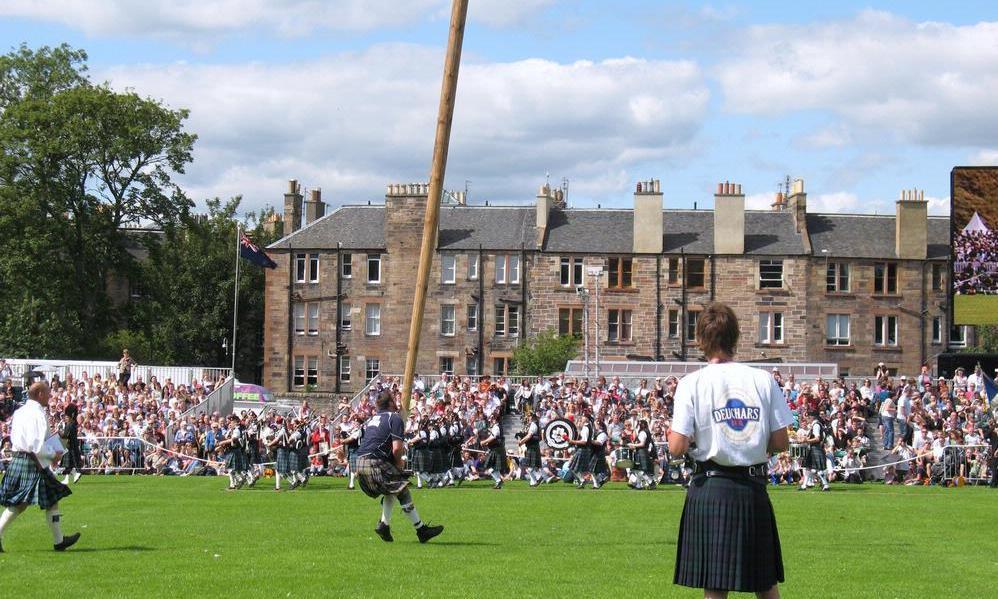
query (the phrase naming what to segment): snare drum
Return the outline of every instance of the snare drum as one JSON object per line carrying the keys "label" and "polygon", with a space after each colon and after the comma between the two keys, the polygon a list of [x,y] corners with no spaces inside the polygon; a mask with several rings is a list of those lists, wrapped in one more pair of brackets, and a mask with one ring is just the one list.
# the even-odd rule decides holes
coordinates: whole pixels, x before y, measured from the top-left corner
{"label": "snare drum", "polygon": [[617,450],[617,459],[614,465],[616,468],[625,469],[630,469],[634,467],[634,449],[623,447]]}

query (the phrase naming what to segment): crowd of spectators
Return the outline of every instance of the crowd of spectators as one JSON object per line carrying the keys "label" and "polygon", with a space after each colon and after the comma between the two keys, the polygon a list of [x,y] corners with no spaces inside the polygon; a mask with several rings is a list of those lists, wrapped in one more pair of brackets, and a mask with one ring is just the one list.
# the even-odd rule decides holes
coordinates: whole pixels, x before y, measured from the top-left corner
{"label": "crowd of spectators", "polygon": [[958,294],[998,294],[998,231],[988,230],[989,231],[955,232],[953,236],[954,259],[953,268],[954,285]]}
{"label": "crowd of spectators", "polygon": [[[859,483],[881,475],[887,484],[925,484],[958,478],[983,479],[987,474],[987,435],[992,421],[982,372],[958,372],[953,379],[933,378],[926,366],[914,377],[891,374],[881,363],[865,381],[823,380],[798,381],[774,368],[772,372],[794,414],[791,451],[770,460],[772,484],[796,484],[800,482],[806,432],[819,421],[831,479]],[[428,380],[416,377],[406,433],[415,434],[421,422],[442,423],[458,416],[466,442],[464,456],[468,473],[476,479],[485,451],[480,442],[493,415],[537,413],[542,430],[554,418],[576,421],[587,412],[604,426],[612,446],[608,458],[611,468],[620,457],[618,449],[634,442],[640,421],[647,421],[655,444],[661,482],[683,482],[689,473],[687,465],[668,456],[666,438],[671,420],[676,377],[640,380],[629,387],[617,377],[587,380],[564,376],[511,379],[504,377],[460,377],[443,374]],[[223,470],[215,448],[231,424],[220,414],[181,415],[204,400],[218,381],[196,381],[186,386],[167,381],[122,380],[95,375],[51,380],[52,400],[48,409],[55,430],[68,403],[77,404],[84,462],[90,473],[133,472],[181,475],[214,474]],[[400,393],[400,379],[382,376],[353,405],[347,395],[319,414],[305,401],[292,415],[307,425],[312,475],[346,475],[349,461],[344,440],[374,412],[374,400],[384,388]],[[242,413],[244,426],[254,426],[261,444],[261,461],[272,461],[263,444],[277,427],[278,412],[266,408],[259,414]],[[569,453],[544,447],[542,451],[550,479],[565,478]],[[9,452],[8,420],[0,421],[0,453]],[[511,477],[521,477],[518,455],[511,455]],[[0,405],[9,397],[10,380],[0,383]],[[876,464],[891,463],[882,473],[869,468],[877,456]],[[613,470],[617,480],[623,479],[623,471]]]}

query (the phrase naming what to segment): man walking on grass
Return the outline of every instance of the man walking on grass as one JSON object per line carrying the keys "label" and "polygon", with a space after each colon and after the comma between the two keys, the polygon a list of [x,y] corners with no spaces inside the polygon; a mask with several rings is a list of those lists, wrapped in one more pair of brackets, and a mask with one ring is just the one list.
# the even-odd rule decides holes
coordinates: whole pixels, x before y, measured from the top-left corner
{"label": "man walking on grass", "polygon": [[50,392],[47,383],[37,381],[28,390],[28,401],[14,413],[11,423],[11,437],[13,458],[0,485],[0,505],[6,508],[0,516],[0,553],[4,533],[11,523],[31,505],[37,505],[45,511],[46,519],[53,537],[54,549],[62,552],[77,542],[80,533],[64,536],[61,530],[59,501],[71,494],[70,489],[56,479],[52,471],[42,463],[58,462],[59,454],[50,439],[51,435],[44,408],[48,405]]}

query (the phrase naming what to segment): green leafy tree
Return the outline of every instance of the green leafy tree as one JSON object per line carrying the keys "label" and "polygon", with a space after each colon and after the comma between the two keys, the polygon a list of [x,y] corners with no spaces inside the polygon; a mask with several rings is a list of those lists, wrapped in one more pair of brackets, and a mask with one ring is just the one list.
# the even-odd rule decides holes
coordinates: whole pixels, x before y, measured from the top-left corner
{"label": "green leafy tree", "polygon": [[514,372],[518,375],[547,375],[563,371],[567,362],[577,355],[579,340],[574,336],[559,336],[555,330],[549,329],[542,332],[527,343],[521,345],[514,351],[513,360]]}
{"label": "green leafy tree", "polygon": [[[231,340],[235,261],[236,215],[241,199],[237,197],[223,203],[218,198],[208,201],[208,215],[183,218],[179,225],[166,228],[161,238],[149,246],[149,258],[142,263],[139,273],[146,296],[129,305],[127,330],[118,331],[106,349],[109,353],[120,352],[121,343],[129,342],[149,355],[138,354],[137,359],[165,364],[228,365],[231,359],[227,345]],[[262,348],[264,270],[244,260],[240,264],[237,373],[242,380],[256,380]],[[276,239],[261,225],[272,210],[248,216],[243,223],[244,230],[260,247]]]}
{"label": "green leafy tree", "polygon": [[967,349],[966,351],[976,353],[998,353],[998,326],[976,326],[976,346]]}
{"label": "green leafy tree", "polygon": [[195,136],[183,130],[188,111],[171,109],[131,92],[115,92],[105,84],[93,84],[86,76],[86,53],[66,46],[32,50],[23,45],[0,59],[0,256],[0,354],[64,357],[91,356],[102,346],[104,336],[121,322],[106,290],[111,273],[128,276],[138,268],[127,248],[131,240],[123,225],[142,223],[171,228],[187,215],[192,203],[172,180],[191,160]]}

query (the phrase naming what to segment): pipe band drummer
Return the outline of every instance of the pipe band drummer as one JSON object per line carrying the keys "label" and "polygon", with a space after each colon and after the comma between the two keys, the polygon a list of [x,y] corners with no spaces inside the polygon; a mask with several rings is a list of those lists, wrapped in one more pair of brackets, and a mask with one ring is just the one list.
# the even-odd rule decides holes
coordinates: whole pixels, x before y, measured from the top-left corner
{"label": "pipe band drummer", "polygon": [[674,418],[669,436],[669,450],[673,457],[689,453],[696,465],[688,489],[681,519],[674,577],[674,584],[704,589],[705,597],[726,597],[728,591],[753,592],[759,597],[779,598],[778,583],[785,579],[776,518],[766,490],[768,455],[787,450],[789,443],[787,428],[794,420],[781,390],[769,373],[732,361],[740,332],[737,319],[730,307],[716,302],[703,311],[696,327],[696,338],[709,364],[683,378],[676,389]]}

